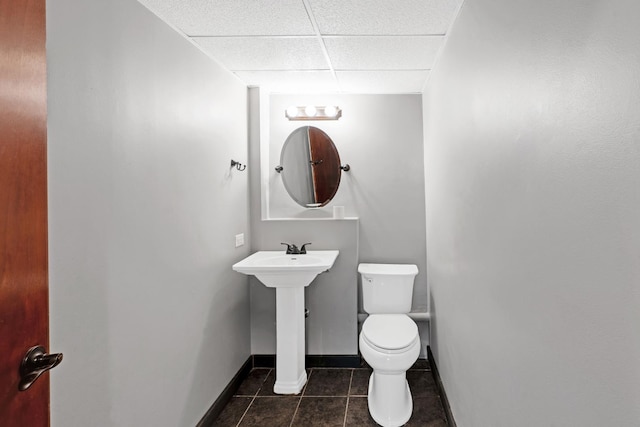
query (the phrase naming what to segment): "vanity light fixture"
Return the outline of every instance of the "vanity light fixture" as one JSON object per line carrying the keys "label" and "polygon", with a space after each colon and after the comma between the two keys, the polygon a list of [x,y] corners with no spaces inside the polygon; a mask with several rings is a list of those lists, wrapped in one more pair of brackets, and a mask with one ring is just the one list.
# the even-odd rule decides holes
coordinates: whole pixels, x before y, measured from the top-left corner
{"label": "vanity light fixture", "polygon": [[290,121],[295,120],[338,120],[342,115],[342,110],[337,106],[290,106],[285,110],[285,115]]}

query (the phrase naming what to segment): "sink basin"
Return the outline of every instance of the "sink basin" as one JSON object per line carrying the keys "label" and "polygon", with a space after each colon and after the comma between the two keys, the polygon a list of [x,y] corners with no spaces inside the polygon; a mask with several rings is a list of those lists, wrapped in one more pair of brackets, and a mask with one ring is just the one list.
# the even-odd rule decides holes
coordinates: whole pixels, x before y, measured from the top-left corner
{"label": "sink basin", "polygon": [[303,255],[280,255],[269,258],[265,258],[263,261],[263,265],[266,267],[272,267],[276,268],[281,267],[287,268],[291,266],[296,266],[301,267],[305,266],[314,268],[319,265],[323,262],[322,258],[317,257],[307,254]]}
{"label": "sink basin", "polygon": [[339,253],[336,249],[326,251],[308,251],[307,254],[288,255],[283,251],[260,251],[253,254],[232,266],[232,270],[248,275],[255,275],[265,286],[276,289],[276,379],[273,390],[277,394],[299,394],[307,380],[307,376],[305,368],[305,323],[304,288],[310,284],[317,275],[330,269],[333,265]]}
{"label": "sink basin", "polygon": [[339,253],[337,250],[327,250],[325,251],[308,251],[307,254],[288,255],[281,251],[259,251],[253,254],[232,266],[233,270],[248,275],[255,275],[266,287],[307,287],[317,275],[330,269],[333,265]]}

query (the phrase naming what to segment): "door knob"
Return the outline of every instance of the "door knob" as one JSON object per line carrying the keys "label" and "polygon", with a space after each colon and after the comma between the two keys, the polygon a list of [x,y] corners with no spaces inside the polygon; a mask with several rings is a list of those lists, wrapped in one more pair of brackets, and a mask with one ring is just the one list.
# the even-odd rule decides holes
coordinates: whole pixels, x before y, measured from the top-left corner
{"label": "door knob", "polygon": [[63,353],[53,354],[46,354],[44,346],[34,346],[28,350],[21,363],[19,371],[20,371],[21,380],[19,384],[19,391],[26,391],[36,380],[40,375],[56,366],[63,360]]}

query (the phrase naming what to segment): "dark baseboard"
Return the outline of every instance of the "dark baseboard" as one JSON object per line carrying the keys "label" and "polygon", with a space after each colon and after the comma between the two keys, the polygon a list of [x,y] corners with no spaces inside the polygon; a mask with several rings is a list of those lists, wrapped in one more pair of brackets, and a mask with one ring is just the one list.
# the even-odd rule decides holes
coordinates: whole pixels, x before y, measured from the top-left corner
{"label": "dark baseboard", "polygon": [[250,356],[223,391],[214,402],[207,412],[197,425],[196,427],[208,427],[213,426],[215,421],[238,388],[242,382],[247,377],[253,366],[253,358]]}
{"label": "dark baseboard", "polygon": [[361,359],[360,355],[307,355],[305,361],[307,367],[314,368],[357,368],[361,366]]}
{"label": "dark baseboard", "polygon": [[[358,355],[306,355],[305,360],[305,366],[309,368],[357,368],[361,366],[361,357]],[[275,368],[275,355],[253,355],[253,367],[271,368]]]}
{"label": "dark baseboard", "polygon": [[253,368],[275,368],[275,355],[271,354],[265,354],[263,355],[252,355],[253,363]]}
{"label": "dark baseboard", "polygon": [[431,368],[431,371],[437,386],[447,422],[449,427],[456,427],[456,425],[446,393],[442,383],[436,363],[430,348],[430,346],[427,346],[428,361]]}

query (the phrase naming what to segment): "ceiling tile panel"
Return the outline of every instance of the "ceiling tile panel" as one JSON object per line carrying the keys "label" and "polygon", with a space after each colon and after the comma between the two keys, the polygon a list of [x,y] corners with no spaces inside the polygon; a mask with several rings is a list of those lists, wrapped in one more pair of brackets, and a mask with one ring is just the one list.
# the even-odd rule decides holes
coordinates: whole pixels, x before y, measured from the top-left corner
{"label": "ceiling tile panel", "polygon": [[231,70],[287,70],[291,69],[304,70],[328,70],[329,66],[323,53],[320,42],[314,37],[299,38],[247,37],[193,37],[194,41],[213,57],[217,59],[222,65]]}
{"label": "ceiling tile panel", "polygon": [[348,93],[420,93],[439,50],[444,44],[445,34],[454,19],[462,0],[154,0],[138,0],[162,19],[189,37],[213,58],[249,85],[265,87],[272,91],[286,93],[304,92],[331,93],[342,91]]}
{"label": "ceiling tile panel", "polygon": [[308,0],[322,35],[427,35],[432,34],[441,35],[446,33],[458,7],[458,0],[349,0]]}
{"label": "ceiling tile panel", "polygon": [[171,23],[186,34],[191,36],[220,35],[226,36],[261,35],[313,35],[314,31],[308,16],[302,0],[189,0],[138,0],[166,21]]}
{"label": "ceiling tile panel", "polygon": [[340,87],[343,92],[351,93],[384,94],[421,93],[423,87],[430,71],[422,70],[419,71],[340,71],[336,72],[337,77]]}
{"label": "ceiling tile panel", "polygon": [[234,73],[249,85],[265,87],[268,91],[284,93],[338,93],[338,86],[333,76],[330,71],[239,71]]}
{"label": "ceiling tile panel", "polygon": [[324,38],[324,42],[334,69],[339,70],[370,70],[431,69],[435,61],[436,55],[444,40],[444,36],[407,36],[379,37],[368,36],[364,37],[332,37]]}

